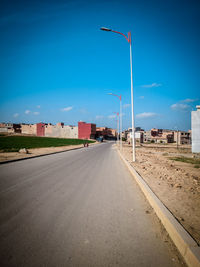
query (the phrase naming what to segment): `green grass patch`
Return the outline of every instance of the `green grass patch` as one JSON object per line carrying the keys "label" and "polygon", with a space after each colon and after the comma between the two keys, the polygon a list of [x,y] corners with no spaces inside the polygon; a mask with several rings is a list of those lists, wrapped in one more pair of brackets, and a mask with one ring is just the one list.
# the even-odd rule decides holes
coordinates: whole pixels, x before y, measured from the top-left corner
{"label": "green grass patch", "polygon": [[168,156],[168,153],[166,152],[161,155],[165,156]]}
{"label": "green grass patch", "polygon": [[15,152],[22,148],[28,148],[26,149],[34,148],[55,147],[72,145],[76,145],[83,144],[87,141],[89,143],[93,143],[96,141],[92,141],[80,139],[74,139],[56,138],[42,137],[14,136],[7,136],[5,137],[0,137],[0,151],[7,152]]}
{"label": "green grass patch", "polygon": [[194,168],[200,168],[200,165],[195,165]]}
{"label": "green grass patch", "polygon": [[200,164],[200,159],[193,158],[179,157],[170,157],[169,159],[176,161],[187,163],[194,164],[196,165],[194,166],[195,168],[199,168],[200,167],[195,167],[196,166],[199,166]]}

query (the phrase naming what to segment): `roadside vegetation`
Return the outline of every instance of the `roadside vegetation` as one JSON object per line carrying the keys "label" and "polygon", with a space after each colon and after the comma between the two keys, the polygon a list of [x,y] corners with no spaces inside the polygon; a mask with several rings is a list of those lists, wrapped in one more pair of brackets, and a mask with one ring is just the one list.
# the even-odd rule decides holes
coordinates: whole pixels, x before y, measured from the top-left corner
{"label": "roadside vegetation", "polygon": [[22,148],[30,149],[31,148],[38,148],[51,147],[55,147],[73,145],[78,145],[83,144],[87,142],[90,143],[94,143],[94,141],[78,139],[74,139],[56,138],[45,137],[21,136],[0,136],[0,151],[3,152],[17,152]]}
{"label": "roadside vegetation", "polygon": [[194,158],[179,157],[172,157],[168,158],[171,160],[187,163],[194,164],[195,169],[196,168],[200,168],[200,159]]}

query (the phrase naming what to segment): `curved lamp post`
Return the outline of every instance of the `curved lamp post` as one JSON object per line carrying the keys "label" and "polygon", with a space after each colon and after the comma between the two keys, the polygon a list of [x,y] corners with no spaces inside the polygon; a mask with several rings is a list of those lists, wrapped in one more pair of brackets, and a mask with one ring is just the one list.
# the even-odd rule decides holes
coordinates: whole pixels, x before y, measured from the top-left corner
{"label": "curved lamp post", "polygon": [[114,112],[114,114],[116,114],[118,116],[117,121],[117,132],[118,130],[117,137],[117,142],[119,145],[119,112]]}
{"label": "curved lamp post", "polygon": [[121,99],[122,101],[122,96],[121,95],[117,95],[112,93],[107,93],[110,95],[116,96],[120,101],[120,150],[122,150],[122,102]]}
{"label": "curved lamp post", "polygon": [[104,31],[107,31],[117,33],[125,37],[128,42],[130,45],[130,64],[131,80],[131,98],[132,114],[132,147],[133,153],[133,157],[132,159],[134,163],[135,161],[135,137],[134,120],[134,109],[133,104],[134,106],[133,99],[133,84],[132,67],[132,55],[131,38],[131,32],[128,32],[128,37],[124,34],[120,32],[116,31],[113,30],[108,28],[103,27],[99,28]]}

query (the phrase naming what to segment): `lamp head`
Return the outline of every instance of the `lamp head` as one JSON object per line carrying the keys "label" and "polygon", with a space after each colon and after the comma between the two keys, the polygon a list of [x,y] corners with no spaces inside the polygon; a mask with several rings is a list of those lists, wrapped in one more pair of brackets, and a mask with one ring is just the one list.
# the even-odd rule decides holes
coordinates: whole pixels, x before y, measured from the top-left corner
{"label": "lamp head", "polygon": [[101,27],[100,30],[107,31],[113,31],[111,29],[103,27]]}

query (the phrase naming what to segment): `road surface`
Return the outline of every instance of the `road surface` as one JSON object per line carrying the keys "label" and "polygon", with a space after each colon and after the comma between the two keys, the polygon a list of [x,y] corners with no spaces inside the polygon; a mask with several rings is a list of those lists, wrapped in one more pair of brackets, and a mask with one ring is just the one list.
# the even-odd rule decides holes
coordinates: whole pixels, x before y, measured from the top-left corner
{"label": "road surface", "polygon": [[111,142],[82,149],[6,164],[0,166],[0,266],[34,267],[85,266],[125,266],[148,266],[160,266],[164,267],[181,266],[177,259],[177,252],[172,251],[169,240],[162,237],[161,228],[150,207],[134,180],[120,159]]}

